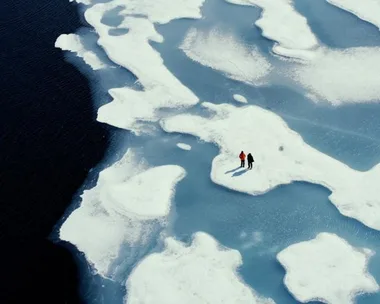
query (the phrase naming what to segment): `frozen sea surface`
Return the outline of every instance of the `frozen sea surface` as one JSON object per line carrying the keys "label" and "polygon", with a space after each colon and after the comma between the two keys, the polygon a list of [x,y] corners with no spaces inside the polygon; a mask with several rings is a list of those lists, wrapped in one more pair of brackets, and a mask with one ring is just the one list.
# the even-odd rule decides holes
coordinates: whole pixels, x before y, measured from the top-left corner
{"label": "frozen sea surface", "polygon": [[[79,32],[72,49],[80,58],[73,62],[94,81],[101,92],[94,95],[96,107],[113,104],[119,106],[107,113],[107,119],[100,121],[123,128],[128,140],[121,136],[119,155],[111,155],[95,170],[95,174],[107,167],[116,168],[128,149],[144,161],[144,171],[159,168],[183,168],[186,174],[176,185],[165,199],[166,206],[171,206],[158,228],[139,220],[143,240],[132,250],[120,233],[114,240],[112,233],[107,236],[107,242],[120,249],[109,253],[98,233],[93,233],[79,217],[73,227],[77,248],[83,252],[90,269],[82,283],[93,291],[85,296],[88,303],[130,303],[129,290],[141,290],[141,284],[151,283],[141,270],[142,266],[151,277],[163,270],[175,271],[171,256],[180,256],[186,261],[187,250],[182,250],[177,246],[190,246],[199,232],[207,234],[229,250],[237,250],[241,256],[241,266],[235,271],[240,288],[282,304],[298,302],[284,285],[285,270],[277,259],[278,253],[293,245],[315,239],[321,233],[333,233],[355,248],[368,248],[373,254],[368,265],[368,272],[374,279],[369,290],[376,291],[374,285],[380,283],[380,232],[365,226],[356,220],[343,216],[329,200],[330,191],[321,185],[299,182],[279,186],[264,194],[254,196],[230,190],[211,181],[210,176],[212,160],[218,155],[218,147],[188,134],[164,133],[158,121],[182,113],[204,117],[206,113],[196,100],[217,104],[230,103],[238,107],[256,105],[272,112],[281,117],[293,131],[301,135],[306,144],[358,171],[367,171],[380,162],[380,93],[374,89],[374,80],[365,78],[373,74],[378,61],[369,59],[355,76],[356,65],[347,65],[348,73],[334,73],[336,87],[330,86],[327,94],[317,89],[313,92],[310,87],[296,81],[290,71],[306,69],[322,68],[317,56],[305,56],[303,62],[292,60],[288,54],[273,51],[276,42],[263,37],[261,30],[254,23],[260,19],[261,10],[255,0],[249,5],[239,5],[220,0],[190,1],[174,8],[166,19],[165,14],[170,8],[170,1],[142,2],[116,0],[105,3],[88,0],[91,18],[101,11],[102,17],[95,22],[102,40],[96,44],[97,35],[88,29]],[[318,47],[329,53],[344,51],[348,48],[366,47],[371,52],[376,51],[380,44],[380,33],[377,27],[323,0],[314,1],[298,0],[292,1],[266,1],[275,7],[277,3],[287,3],[297,15],[306,17],[308,28],[318,40]],[[87,187],[91,190],[78,198],[58,231],[64,231],[85,208],[91,207],[90,216],[98,221],[104,218],[113,221],[112,191],[96,191],[102,182],[102,178]],[[230,77],[241,72],[240,68],[213,61],[215,56],[228,54],[232,63],[243,63],[246,49],[255,51],[270,69],[260,81],[245,81],[240,77]],[[205,57],[218,40],[198,46],[189,58],[182,48],[185,38],[191,31],[199,33],[216,33],[228,37],[224,52],[211,51],[213,56]],[[129,174],[141,174],[136,168],[125,167],[127,177],[107,175],[107,183],[112,186],[128,184]],[[123,209],[131,211],[136,201],[133,191],[127,191],[117,198]],[[380,293],[362,293],[355,298],[356,303],[376,304],[380,302]],[[140,189],[154,190],[154,180],[164,176],[158,173],[153,179],[134,178]],[[162,256],[166,258],[162,269],[150,268],[148,262]],[[197,294],[196,276],[177,276],[178,280],[192,279],[191,286]],[[116,221],[133,227],[134,223],[119,213]],[[88,234],[83,240],[91,244],[86,250],[78,237],[83,230]],[[129,47],[140,47],[144,55],[132,54]],[[237,103],[233,95],[243,95],[248,103]],[[342,94],[356,87],[355,98]],[[214,274],[208,259],[200,261],[211,267],[205,276]],[[254,143],[256,129],[248,133],[248,139]],[[178,149],[178,142],[191,146],[189,150]],[[271,15],[271,27],[276,28],[278,20]],[[161,299],[165,299],[164,290],[154,290]],[[223,286],[222,282],[209,287],[216,291]],[[152,60],[154,71],[142,60]],[[174,239],[174,249],[163,245]],[[158,71],[164,71],[165,78],[157,78]],[[97,69],[85,68],[85,61],[91,64]],[[88,204],[88,193],[93,193],[92,203]],[[349,63],[358,61],[355,52]],[[321,79],[309,79],[314,86]],[[106,264],[97,264],[105,258],[109,259]],[[111,99],[106,92],[114,88]],[[107,257],[100,257],[102,250],[107,253]],[[108,271],[98,271],[105,265]],[[186,292],[178,291],[179,295],[186,296]],[[337,95],[340,102],[332,102]],[[139,281],[133,282],[137,272]],[[177,98],[168,98],[165,92]],[[236,146],[236,155],[242,148]],[[75,243],[69,235],[66,240]],[[142,297],[142,303],[150,303]],[[236,138],[243,135],[237,131]],[[144,25],[143,30],[135,25]],[[337,60],[337,69],[342,67]],[[239,175],[230,178],[240,179]],[[202,40],[208,41],[204,34]]]}

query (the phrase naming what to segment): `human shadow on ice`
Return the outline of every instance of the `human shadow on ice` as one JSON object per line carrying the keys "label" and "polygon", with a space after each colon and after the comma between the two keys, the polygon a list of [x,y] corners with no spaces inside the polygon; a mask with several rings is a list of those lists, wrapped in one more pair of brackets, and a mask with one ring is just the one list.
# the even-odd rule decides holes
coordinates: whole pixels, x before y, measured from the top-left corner
{"label": "human shadow on ice", "polygon": [[241,167],[242,166],[238,166],[237,168],[227,171],[224,173],[227,174],[232,173],[240,169]]}
{"label": "human shadow on ice", "polygon": [[248,173],[248,169],[243,169],[243,170],[235,172],[236,173],[232,174],[232,177],[240,176],[246,173],[247,171]]}

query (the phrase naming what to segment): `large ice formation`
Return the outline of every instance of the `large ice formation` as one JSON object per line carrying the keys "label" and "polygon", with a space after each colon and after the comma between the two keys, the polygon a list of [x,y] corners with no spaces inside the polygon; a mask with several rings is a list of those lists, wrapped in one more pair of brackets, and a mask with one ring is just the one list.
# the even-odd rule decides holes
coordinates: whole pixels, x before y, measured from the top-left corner
{"label": "large ice formation", "polygon": [[305,303],[311,301],[319,301],[330,304],[346,303],[347,304],[354,303],[354,299],[358,294],[375,292],[379,290],[379,286],[375,280],[367,271],[368,261],[372,254],[371,250],[365,249],[356,249],[335,234],[325,233],[320,233],[315,239],[292,245],[279,253],[276,257],[286,270],[284,282],[288,289],[298,301]]}
{"label": "large ice formation", "polygon": [[81,205],[70,214],[61,227],[59,233],[60,239],[70,242],[83,252],[96,271],[104,276],[112,276],[115,267],[111,265],[117,261],[122,245],[134,246],[143,246],[154,231],[163,227],[169,213],[176,185],[185,175],[185,171],[182,167],[171,165],[148,168],[144,162],[138,160],[130,149],[122,159],[100,173],[98,181],[94,188],[83,192]]}
{"label": "large ice formation", "polygon": [[[143,90],[128,87],[114,88],[108,92],[114,100],[98,109],[98,120],[117,127],[131,130],[137,133],[141,132],[139,121],[154,121],[158,119],[156,113],[159,108],[175,108],[192,106],[198,102],[198,98],[185,86],[166,68],[160,55],[150,44],[150,42],[163,42],[163,37],[155,31],[154,23],[166,23],[177,18],[201,18],[200,8],[205,0],[178,1],[174,3],[169,0],[150,1],[146,0],[115,0],[105,3],[98,3],[88,7],[85,13],[85,19],[95,30],[99,36],[98,44],[103,48],[110,60],[127,69],[135,75]],[[114,30],[122,30],[118,34],[114,34]],[[88,4],[93,4],[89,0]]]}
{"label": "large ice formation", "polygon": [[[284,120],[272,112],[256,106],[237,107],[227,104],[216,105],[209,103],[202,103],[203,107],[214,114],[210,117],[203,117],[195,115],[185,114],[175,116],[163,120],[161,125],[168,132],[180,132],[195,135],[206,141],[215,143],[220,149],[220,154],[212,161],[211,179],[216,183],[231,189],[255,195],[264,193],[280,185],[287,184],[297,181],[304,181],[322,185],[331,190],[330,199],[342,214],[354,218],[375,229],[380,230],[380,198],[378,194],[378,181],[380,177],[380,164],[366,172],[357,171],[306,144],[300,135],[288,127]],[[252,170],[240,169],[238,155],[241,150],[252,153],[255,160]]]}
{"label": "large ice formation", "polygon": [[132,272],[127,282],[128,295],[126,300],[126,304],[151,304],[156,303],[179,304],[207,303],[211,304],[228,303],[274,304],[273,300],[260,297],[244,283],[237,273],[237,268],[242,265],[242,259],[239,251],[221,247],[214,238],[203,232],[199,232],[194,235],[192,244],[188,247],[173,238],[166,238],[165,243],[165,248],[163,252],[151,254],[141,261]]}

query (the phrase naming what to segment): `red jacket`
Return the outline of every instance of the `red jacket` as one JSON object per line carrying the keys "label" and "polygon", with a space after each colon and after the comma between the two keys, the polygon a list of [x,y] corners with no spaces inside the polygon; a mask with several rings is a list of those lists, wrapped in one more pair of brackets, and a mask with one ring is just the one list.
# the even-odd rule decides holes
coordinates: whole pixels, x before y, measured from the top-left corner
{"label": "red jacket", "polygon": [[239,156],[240,160],[245,160],[246,156],[243,152],[242,153],[241,152]]}

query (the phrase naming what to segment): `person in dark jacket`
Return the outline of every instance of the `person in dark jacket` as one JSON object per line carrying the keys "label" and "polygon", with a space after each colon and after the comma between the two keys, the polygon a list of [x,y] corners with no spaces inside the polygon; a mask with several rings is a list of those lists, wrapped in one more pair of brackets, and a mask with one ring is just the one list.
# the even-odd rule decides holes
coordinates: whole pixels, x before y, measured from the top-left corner
{"label": "person in dark jacket", "polygon": [[252,165],[254,161],[253,157],[250,152],[247,157],[248,165],[248,169],[252,169]]}
{"label": "person in dark jacket", "polygon": [[244,167],[245,165],[245,160],[246,156],[244,152],[242,150],[241,153],[240,152],[239,157],[241,161],[241,166],[239,167]]}

